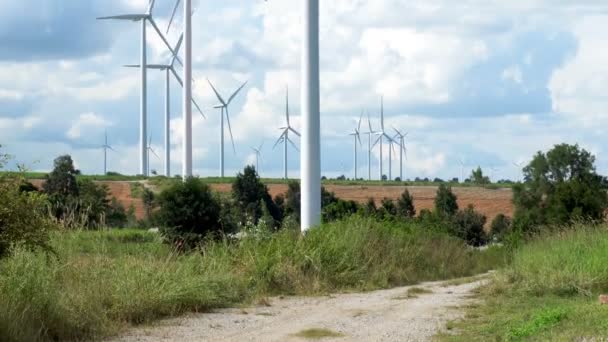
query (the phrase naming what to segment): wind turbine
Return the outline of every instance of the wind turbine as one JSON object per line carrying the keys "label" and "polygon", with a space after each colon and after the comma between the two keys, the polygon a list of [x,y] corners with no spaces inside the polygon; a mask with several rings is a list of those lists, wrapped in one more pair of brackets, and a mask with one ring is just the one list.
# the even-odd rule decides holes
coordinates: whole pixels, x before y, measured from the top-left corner
{"label": "wind turbine", "polygon": [[388,179],[389,181],[393,181],[392,174],[392,157],[395,152],[395,148],[394,147],[395,141],[391,138],[389,141],[389,152],[388,150],[389,156],[389,166]]}
{"label": "wind turbine", "polygon": [[105,133],[105,138],[104,145],[100,146],[103,148],[104,152],[104,175],[107,175],[107,150],[111,150],[115,152],[117,152],[108,144],[107,131]]}
{"label": "wind turbine", "polygon": [[259,165],[259,160],[261,155],[261,151],[263,147],[264,143],[262,143],[259,147],[255,148],[256,147],[252,147],[250,148],[254,151],[256,159],[256,171],[258,174],[258,175],[260,174]]}
{"label": "wind turbine", "polygon": [[147,167],[149,171],[150,167],[150,155],[149,157],[150,152],[160,160],[162,160],[161,159],[155,151],[152,146],[152,138],[150,135],[147,149],[147,163],[148,161]]}
{"label": "wind turbine", "polygon": [[273,147],[273,150],[281,141],[284,145],[284,179],[288,179],[288,143],[291,143],[294,148],[299,151],[297,147],[289,137],[290,130],[299,137],[301,137],[301,134],[291,126],[290,122],[289,103],[289,92],[287,87],[286,96],[286,118],[287,126],[279,128],[283,131],[277,141]]}
{"label": "wind turbine", "polygon": [[466,164],[465,166],[465,161],[462,157],[459,159],[459,163],[461,166],[461,183],[463,183],[465,182],[465,178],[464,171]]}
{"label": "wind turbine", "polygon": [[[153,11],[156,0],[151,0],[145,13],[98,17],[97,20],[124,20],[137,22],[141,20],[141,60],[140,64],[141,76],[141,91],[140,114],[140,173],[146,177],[148,174],[147,164],[148,166],[146,141],[147,131],[147,71],[146,67],[147,63],[146,21],[150,23],[173,55],[177,55],[158,27],[152,16]],[[177,58],[180,65],[181,61]]]}
{"label": "wind turbine", "polygon": [[[392,137],[386,133],[384,125],[384,116],[383,95],[381,98],[381,109],[380,113],[381,131],[377,132],[378,138],[372,147],[373,149],[379,142],[380,148],[380,180],[382,180],[383,174],[383,138],[387,138],[387,141],[393,142]],[[390,162],[391,164],[390,148],[389,151],[389,168],[391,168]],[[390,177],[390,171],[389,169],[389,179]]]}
{"label": "wind turbine", "polygon": [[361,145],[360,131],[363,112],[362,112],[356,129],[350,135],[354,137],[354,180],[358,180],[358,157],[357,142]]}
{"label": "wind turbine", "polygon": [[229,105],[243,88],[244,88],[248,81],[245,82],[225,101],[213,85],[209,79],[207,79],[217,98],[220,102],[220,105],[213,107],[221,110],[221,116],[220,139],[220,177],[224,178],[224,113],[226,114],[226,118],[228,125],[230,135],[233,149],[234,153],[236,153],[233,136],[231,129],[230,119],[229,114]]}
{"label": "wind turbine", "polygon": [[405,146],[405,139],[408,135],[409,133],[405,132],[407,133],[404,134],[395,128],[393,127],[394,131],[395,130],[396,134],[395,138],[399,138],[400,163],[400,180],[404,182],[403,173],[403,158],[404,152],[407,160],[407,150]]}
{"label": "wind turbine", "polygon": [[[148,64],[146,68],[156,70],[165,71],[165,115],[164,119],[165,127],[165,156],[164,154],[165,162],[165,176],[170,177],[170,151],[171,147],[170,142],[170,102],[171,98],[170,93],[170,79],[171,73],[183,89],[184,84],[181,78],[175,69],[175,62],[179,53],[183,40],[183,33],[177,43],[174,50],[176,54],[171,56],[168,64]],[[198,103],[192,97],[192,102],[202,116],[206,118]],[[136,68],[140,68],[139,64],[135,65],[125,65],[125,67]]]}
{"label": "wind turbine", "polygon": [[375,132],[372,128],[371,119],[370,121],[369,113],[367,113],[367,119],[368,123],[369,131],[364,134],[368,134],[368,180],[371,181],[372,179],[371,173],[372,153],[372,135],[374,135],[378,132]]}

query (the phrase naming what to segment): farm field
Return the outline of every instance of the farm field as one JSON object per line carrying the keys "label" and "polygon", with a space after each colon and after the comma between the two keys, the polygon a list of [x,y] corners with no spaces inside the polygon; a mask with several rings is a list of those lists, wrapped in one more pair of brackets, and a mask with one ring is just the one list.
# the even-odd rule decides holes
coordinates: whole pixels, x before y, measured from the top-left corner
{"label": "farm field", "polygon": [[[327,190],[335,193],[337,197],[346,200],[353,200],[364,204],[370,197],[375,199],[377,204],[385,197],[395,200],[399,198],[403,191],[407,188],[414,198],[417,212],[423,209],[433,209],[437,185],[421,186],[379,185],[372,183],[368,185],[354,185],[328,184],[324,185]],[[477,211],[486,216],[488,225],[495,216],[501,213],[512,217],[514,209],[512,202],[512,190],[508,187],[493,189],[467,186],[467,187],[454,186],[453,191],[458,198],[459,207],[464,208],[470,204],[474,205]],[[112,195],[127,208],[133,205],[136,217],[140,220],[144,215],[144,209],[141,199],[132,197],[130,181],[97,181],[97,183],[107,185]],[[269,191],[273,197],[280,194],[284,194],[287,190],[287,184],[268,184]],[[213,190],[221,192],[231,192],[231,183],[219,183],[211,182],[210,185]],[[31,180],[32,183],[38,187],[42,186],[43,180]]]}

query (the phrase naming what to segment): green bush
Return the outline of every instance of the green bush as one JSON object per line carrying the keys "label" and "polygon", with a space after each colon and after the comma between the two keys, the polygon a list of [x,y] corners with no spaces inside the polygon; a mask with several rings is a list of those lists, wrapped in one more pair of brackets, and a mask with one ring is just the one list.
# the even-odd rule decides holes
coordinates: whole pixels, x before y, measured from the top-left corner
{"label": "green bush", "polygon": [[505,236],[510,233],[511,229],[512,223],[511,219],[507,216],[503,214],[498,214],[493,220],[491,224],[491,228],[490,233],[491,237],[497,241],[502,241]]}
{"label": "green bush", "polygon": [[360,207],[356,202],[351,200],[347,201],[343,200],[337,200],[337,201],[328,205],[323,208],[322,213],[323,222],[330,222],[339,220],[344,219],[353,215],[359,212]]}
{"label": "green bush", "polygon": [[447,186],[441,183],[438,188],[435,199],[435,212],[439,215],[445,217],[452,217],[458,210],[457,198],[452,191],[451,186]]}
{"label": "green bush", "polygon": [[256,224],[266,211],[272,218],[272,222],[268,222],[270,218],[266,217],[266,223],[271,224],[275,227],[279,227],[282,219],[282,213],[280,208],[275,203],[269,193],[267,186],[262,183],[254,167],[252,166],[246,166],[243,173],[238,174],[232,185],[232,196],[241,214],[242,218],[251,217]]}
{"label": "green bush", "polygon": [[414,200],[407,189],[406,189],[399,198],[397,202],[397,215],[402,218],[413,218],[416,216],[416,212],[414,204]]}
{"label": "green bush", "polygon": [[185,182],[175,183],[170,187],[162,192],[158,198],[159,210],[157,214],[158,222],[162,225],[161,232],[169,241],[188,247],[193,247],[199,244],[206,238],[222,232],[222,226],[220,223],[220,213],[221,209],[220,205],[212,193],[208,185],[203,183],[197,178],[189,178]]}
{"label": "green bush", "polygon": [[20,188],[21,180],[17,178],[0,177],[0,258],[9,255],[15,247],[22,246],[28,249],[36,249],[40,248],[49,251],[48,236],[50,231],[56,228],[48,215],[48,204],[46,196],[37,192],[22,192]]}
{"label": "green bush", "polygon": [[455,236],[465,241],[472,246],[481,246],[487,242],[487,236],[484,230],[484,226],[486,222],[486,217],[483,215],[475,211],[473,205],[469,205],[466,209],[458,211],[452,218],[452,224],[450,227],[450,232]]}

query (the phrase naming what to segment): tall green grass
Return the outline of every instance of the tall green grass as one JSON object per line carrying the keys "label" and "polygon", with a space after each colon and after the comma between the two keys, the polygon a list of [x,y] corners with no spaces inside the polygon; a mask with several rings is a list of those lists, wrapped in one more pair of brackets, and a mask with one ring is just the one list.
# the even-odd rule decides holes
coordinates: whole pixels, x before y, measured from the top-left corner
{"label": "tall green grass", "polygon": [[260,238],[247,238],[237,241],[209,242],[202,251],[183,255],[176,254],[155,235],[136,231],[78,232],[55,234],[52,239],[55,256],[34,253],[20,250],[13,256],[0,262],[0,335],[6,341],[72,340],[95,339],[114,334],[127,326],[192,311],[201,311],[251,301],[261,296],[276,294],[316,294],[334,291],[368,290],[412,283],[472,275],[494,267],[504,259],[501,250],[495,249],[483,252],[470,249],[460,241],[442,234],[424,231],[410,225],[393,226],[370,220],[354,218],[345,221],[326,225],[311,231],[303,237],[294,232],[286,231]]}
{"label": "tall green grass", "polygon": [[548,341],[599,340],[608,336],[608,306],[598,304],[598,294],[608,293],[608,226],[591,227],[582,225],[578,225],[564,230],[545,231],[533,240],[526,243],[515,250],[511,263],[496,274],[493,280],[481,293],[486,302],[482,305],[469,308],[466,319],[453,325],[458,329],[459,334],[442,336],[446,340],[464,341],[513,340],[544,340]]}

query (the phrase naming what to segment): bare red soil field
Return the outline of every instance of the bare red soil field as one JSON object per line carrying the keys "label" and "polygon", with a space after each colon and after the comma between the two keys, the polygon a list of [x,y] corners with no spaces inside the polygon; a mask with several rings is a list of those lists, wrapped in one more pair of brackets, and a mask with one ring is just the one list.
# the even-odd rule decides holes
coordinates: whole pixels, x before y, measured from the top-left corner
{"label": "bare red soil field", "polygon": [[[417,212],[423,209],[432,209],[434,206],[434,200],[437,189],[435,186],[364,186],[340,185],[326,185],[325,188],[329,191],[335,193],[337,197],[346,200],[353,200],[364,204],[370,197],[375,199],[377,206],[383,198],[398,199],[406,188],[414,198],[414,202]],[[454,187],[452,189],[458,199],[459,208],[464,208],[470,204],[474,205],[474,207],[488,218],[488,225],[492,221],[495,216],[502,213],[508,216],[512,217],[514,209],[512,202],[512,190],[509,188],[503,188],[494,190],[477,187]],[[272,197],[287,192],[287,185],[281,184],[269,184],[268,186]],[[211,184],[212,189],[222,192],[231,192],[231,184]]]}
{"label": "bare red soil field", "polygon": [[[335,193],[337,197],[347,200],[353,200],[364,204],[370,197],[375,199],[377,206],[384,197],[395,200],[399,198],[403,191],[407,188],[414,198],[414,202],[417,212],[423,209],[432,209],[434,205],[434,200],[437,187],[431,186],[379,186],[327,185],[325,189]],[[501,213],[512,217],[514,209],[512,203],[512,191],[508,187],[494,190],[474,187],[454,187],[453,191],[458,198],[459,207],[464,208],[470,204],[487,217],[489,224],[495,216]],[[135,214],[138,219],[144,218],[144,209],[141,199],[131,197],[131,183],[122,181],[105,181],[96,183],[108,185],[111,196],[115,197],[127,210],[132,204],[135,209]],[[284,194],[287,190],[287,184],[269,184],[269,191],[273,197],[279,194]],[[210,184],[211,188],[216,191],[225,192],[231,192],[231,184]],[[32,180],[32,183],[38,187],[42,186],[43,180]]]}

